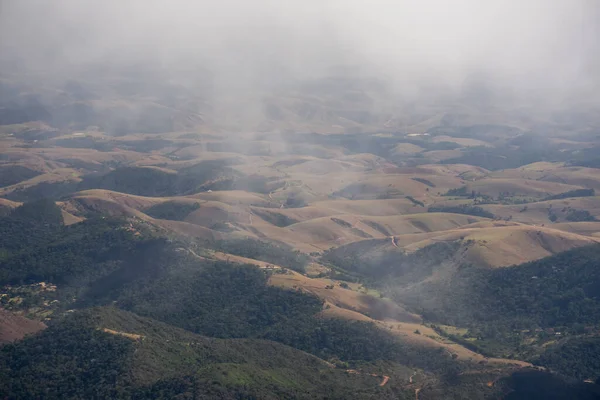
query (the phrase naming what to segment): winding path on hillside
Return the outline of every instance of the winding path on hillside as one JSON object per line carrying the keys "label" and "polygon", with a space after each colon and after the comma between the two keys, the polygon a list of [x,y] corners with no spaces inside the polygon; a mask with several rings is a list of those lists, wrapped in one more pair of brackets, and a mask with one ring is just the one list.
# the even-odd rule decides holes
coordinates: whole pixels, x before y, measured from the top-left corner
{"label": "winding path on hillside", "polygon": [[363,375],[369,375],[374,377],[378,377],[382,378],[382,380],[379,385],[381,387],[385,386],[389,381],[390,377],[386,375],[379,375],[371,373],[371,374],[358,371],[358,370],[351,369],[347,369],[346,372],[350,374]]}

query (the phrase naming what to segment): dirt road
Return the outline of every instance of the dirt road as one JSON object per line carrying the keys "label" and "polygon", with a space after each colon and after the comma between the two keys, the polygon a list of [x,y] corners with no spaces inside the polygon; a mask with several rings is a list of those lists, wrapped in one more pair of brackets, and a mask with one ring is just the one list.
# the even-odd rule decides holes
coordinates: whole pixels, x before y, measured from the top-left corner
{"label": "dirt road", "polygon": [[375,377],[381,377],[382,379],[381,383],[378,385],[381,387],[385,386],[388,382],[390,378],[389,376],[384,375],[370,374],[361,372],[356,370],[350,369],[349,369],[345,371],[347,372],[347,373],[360,375],[361,374],[369,375]]}
{"label": "dirt road", "polygon": [[385,376],[384,374],[383,379],[379,386],[381,387],[385,386],[388,382],[390,378],[389,376]]}

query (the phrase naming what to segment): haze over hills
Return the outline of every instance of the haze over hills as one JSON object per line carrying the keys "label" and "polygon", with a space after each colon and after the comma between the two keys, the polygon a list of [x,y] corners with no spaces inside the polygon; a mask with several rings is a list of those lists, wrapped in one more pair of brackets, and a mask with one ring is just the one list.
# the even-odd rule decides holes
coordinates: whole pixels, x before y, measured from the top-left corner
{"label": "haze over hills", "polygon": [[64,0],[50,4],[28,1],[0,4],[0,340],[0,397],[12,398],[235,399],[258,398],[398,399],[600,399],[600,195],[600,121],[595,33],[597,5],[591,2],[518,2],[427,1],[422,4],[350,1],[316,4],[224,1],[219,4],[147,1],[88,3]]}

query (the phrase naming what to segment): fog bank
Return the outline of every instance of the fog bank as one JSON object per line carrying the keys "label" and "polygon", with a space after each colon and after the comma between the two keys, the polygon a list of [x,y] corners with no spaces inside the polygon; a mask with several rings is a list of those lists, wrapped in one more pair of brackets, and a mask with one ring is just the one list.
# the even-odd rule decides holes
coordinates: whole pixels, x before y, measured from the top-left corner
{"label": "fog bank", "polygon": [[65,80],[78,74],[120,74],[126,71],[142,79],[146,73],[149,80],[164,79],[210,95],[225,98],[264,93],[277,93],[301,82],[327,77],[375,77],[386,82],[386,89],[404,98],[433,97],[462,91],[473,82],[485,82],[486,90],[524,96],[532,95],[537,101],[572,97],[584,92],[587,97],[598,84],[599,17],[600,3],[592,0],[536,0],[520,1],[440,0],[410,1],[362,0],[288,1],[262,0],[250,1],[234,0],[208,1],[108,0],[95,2],[72,0],[1,1],[0,28],[1,73],[6,77],[15,72],[34,71],[49,79]]}

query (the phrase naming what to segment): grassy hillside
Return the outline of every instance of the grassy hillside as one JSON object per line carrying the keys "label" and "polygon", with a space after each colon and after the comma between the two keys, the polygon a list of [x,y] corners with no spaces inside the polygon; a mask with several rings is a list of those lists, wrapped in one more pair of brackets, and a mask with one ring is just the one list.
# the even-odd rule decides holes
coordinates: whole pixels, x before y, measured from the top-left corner
{"label": "grassy hillside", "polygon": [[[596,349],[595,333],[600,329],[598,289],[600,282],[597,266],[600,249],[597,245],[573,250],[527,264],[499,269],[483,269],[468,265],[442,266],[438,273],[441,279],[424,281],[407,287],[402,277],[393,280],[388,277],[379,280],[382,290],[432,323],[460,326],[468,328],[458,335],[442,327],[440,331],[452,339],[486,354],[498,356],[528,358],[569,377],[597,379],[600,375],[600,370],[593,360]],[[549,346],[557,341],[558,346]]]}
{"label": "grassy hillside", "polygon": [[[367,375],[352,376],[313,356],[280,344],[258,340],[223,340],[207,338],[111,308],[77,312],[58,321],[41,334],[0,350],[1,396],[20,399],[42,396],[46,398],[171,398],[188,395],[227,398],[353,398],[360,399],[375,395],[382,398],[391,398],[391,391],[379,387],[380,378]],[[43,373],[45,378],[37,379]]]}
{"label": "grassy hillside", "polygon": [[[596,266],[600,255],[598,245],[579,248],[526,264],[496,269],[490,269],[468,263],[463,246],[456,242],[434,244],[411,254],[403,254],[393,250],[381,251],[371,246],[364,250],[359,247],[338,248],[325,253],[323,259],[359,277],[413,312],[422,316],[438,333],[471,349],[490,356],[530,359],[541,365],[547,366],[570,378],[582,378],[584,371],[587,379],[600,377],[600,370],[593,360],[597,345],[594,334],[600,329],[600,303],[597,296],[600,280]],[[443,325],[465,327],[463,331],[456,331]],[[551,346],[557,340],[557,346]]]}
{"label": "grassy hillside", "polygon": [[[60,225],[53,231],[33,243],[8,254],[2,265],[3,283],[8,284],[25,299],[10,307],[25,310],[34,305],[47,315],[71,308],[83,308],[94,305],[115,304],[121,308],[199,333],[216,337],[257,338],[268,338],[293,345],[304,350],[324,357],[356,362],[363,360],[373,361],[381,358],[433,368],[437,365],[454,365],[448,355],[441,355],[433,349],[413,349],[400,344],[394,337],[384,334],[369,324],[355,324],[346,321],[322,320],[317,316],[322,308],[322,301],[311,295],[268,286],[266,273],[253,266],[243,266],[201,259],[178,243],[152,237],[151,232],[143,232],[141,227],[120,220],[96,219],[65,227]],[[24,290],[40,281],[50,282],[57,287],[51,292]],[[348,336],[342,333],[351,329],[357,334]],[[410,355],[414,350],[420,356]]]}
{"label": "grassy hillside", "polygon": [[[19,339],[26,333],[36,334],[0,349],[0,398],[226,398],[360,398],[457,399],[597,398],[597,386],[580,381],[598,379],[599,284],[600,196],[596,107],[581,104],[550,113],[482,103],[466,96],[445,96],[416,104],[398,102],[386,81],[349,75],[290,82],[276,92],[215,100],[205,84],[186,79],[184,86],[154,74],[151,85],[137,74],[114,67],[108,75],[103,71],[37,85],[38,75],[3,74],[0,86],[8,90],[0,104],[0,159],[0,340]],[[529,362],[549,369],[539,372]]]}
{"label": "grassy hillside", "polygon": [[92,309],[71,313],[55,321],[52,326],[40,334],[0,348],[0,395],[15,399],[44,398],[76,399],[93,397],[123,399],[217,398],[226,399],[252,398],[329,399],[413,399],[416,387],[424,398],[435,398],[443,394],[445,398],[495,398],[510,393],[511,398],[527,398],[532,392],[551,398],[591,399],[597,391],[593,385],[579,387],[549,374],[532,371],[470,371],[464,374],[457,374],[445,369],[444,379],[436,380],[427,373],[414,373],[408,378],[401,379],[403,368],[390,363],[380,365],[392,377],[331,364],[304,352],[270,341],[250,339],[215,339],[197,335],[171,326],[110,307]]}
{"label": "grassy hillside", "polygon": [[185,219],[189,214],[200,207],[199,203],[186,204],[184,203],[182,204],[174,202],[165,202],[153,206],[149,208],[144,210],[144,213],[154,218],[181,221]]}
{"label": "grassy hillside", "polygon": [[[522,265],[499,269],[485,269],[464,265],[450,280],[429,285],[425,283],[417,288],[401,291],[399,296],[414,305],[419,304],[440,318],[452,323],[484,322],[495,320],[495,324],[526,328],[569,327],[576,323],[587,324],[600,324],[597,309],[600,305],[596,296],[600,279],[596,265],[596,261],[600,255],[600,248],[596,245],[572,250],[547,258]],[[416,299],[430,297],[430,301]],[[434,294],[442,288],[443,293]]]}

